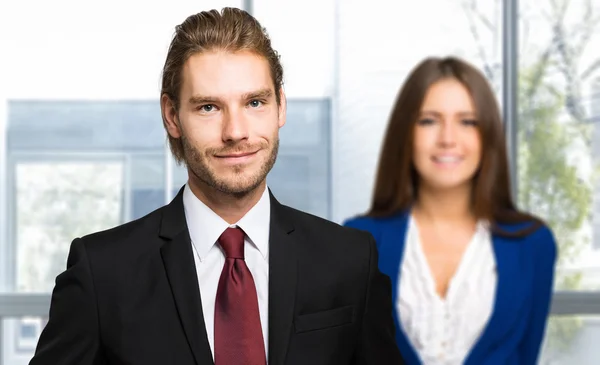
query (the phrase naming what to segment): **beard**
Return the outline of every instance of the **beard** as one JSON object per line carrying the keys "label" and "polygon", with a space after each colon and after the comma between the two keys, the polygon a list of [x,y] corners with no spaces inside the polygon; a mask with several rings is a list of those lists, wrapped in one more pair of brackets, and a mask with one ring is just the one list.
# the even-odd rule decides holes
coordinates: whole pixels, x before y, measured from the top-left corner
{"label": "beard", "polygon": [[[279,142],[278,136],[274,137],[272,147],[266,142],[255,144],[242,143],[230,144],[221,148],[208,148],[204,150],[200,150],[193,145],[186,136],[181,136],[185,159],[185,163],[192,174],[204,184],[222,193],[240,198],[245,196],[257,189],[265,180],[267,175],[275,164],[278,152]],[[267,157],[261,161],[258,168],[252,165],[248,166],[244,164],[235,165],[228,167],[229,171],[220,174],[211,166],[210,161],[216,155],[223,155],[242,152],[254,151],[258,150],[267,151]]]}

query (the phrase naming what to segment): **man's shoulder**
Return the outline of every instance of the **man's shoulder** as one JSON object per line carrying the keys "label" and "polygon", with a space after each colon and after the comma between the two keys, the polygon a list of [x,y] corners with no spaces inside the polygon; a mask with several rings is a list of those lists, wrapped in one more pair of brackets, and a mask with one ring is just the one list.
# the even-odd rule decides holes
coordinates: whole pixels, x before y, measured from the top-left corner
{"label": "man's shoulder", "polygon": [[122,253],[142,247],[150,245],[154,242],[158,241],[161,221],[166,205],[151,212],[144,216],[126,223],[104,230],[84,235],[78,239],[85,245],[87,252],[100,253],[104,253],[109,255]]}

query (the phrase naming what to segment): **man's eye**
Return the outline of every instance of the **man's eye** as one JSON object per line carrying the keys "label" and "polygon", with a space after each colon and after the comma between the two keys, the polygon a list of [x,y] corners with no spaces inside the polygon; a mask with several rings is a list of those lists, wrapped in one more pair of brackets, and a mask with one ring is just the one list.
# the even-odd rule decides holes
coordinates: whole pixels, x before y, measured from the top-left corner
{"label": "man's eye", "polygon": [[259,100],[254,100],[250,101],[249,105],[254,108],[256,108],[262,105],[262,102]]}

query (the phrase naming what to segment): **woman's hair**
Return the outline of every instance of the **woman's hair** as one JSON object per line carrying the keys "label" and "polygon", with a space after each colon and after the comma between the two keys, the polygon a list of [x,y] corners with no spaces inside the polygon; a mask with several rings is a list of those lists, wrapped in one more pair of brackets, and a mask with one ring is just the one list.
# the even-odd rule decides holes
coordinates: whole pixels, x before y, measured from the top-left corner
{"label": "woman's hair", "polygon": [[[389,216],[410,208],[417,196],[418,176],[413,164],[414,129],[419,117],[424,99],[429,88],[438,81],[446,79],[454,79],[461,83],[471,95],[478,121],[478,128],[481,138],[482,151],[480,167],[473,178],[472,205],[473,212],[478,219],[484,219],[491,223],[492,230],[497,233],[510,236],[523,236],[529,234],[543,224],[538,218],[526,213],[518,211],[511,197],[509,171],[503,125],[494,93],[482,73],[463,60],[453,57],[446,58],[428,58],[421,62],[409,75],[398,95],[390,117],[382,147],[371,206],[366,215],[374,217]],[[532,223],[516,233],[509,233],[500,229],[497,224],[504,224]]]}

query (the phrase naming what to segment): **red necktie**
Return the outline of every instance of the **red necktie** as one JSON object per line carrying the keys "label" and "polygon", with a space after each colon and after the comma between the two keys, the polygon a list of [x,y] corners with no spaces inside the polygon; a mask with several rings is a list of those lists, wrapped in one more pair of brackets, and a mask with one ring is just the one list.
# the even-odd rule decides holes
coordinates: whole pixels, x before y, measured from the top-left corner
{"label": "red necktie", "polygon": [[215,365],[266,365],[265,349],[260,320],[257,295],[254,280],[244,260],[244,232],[239,228],[227,228],[218,240],[226,255],[226,260],[220,278],[216,295],[214,332],[215,340]]}

